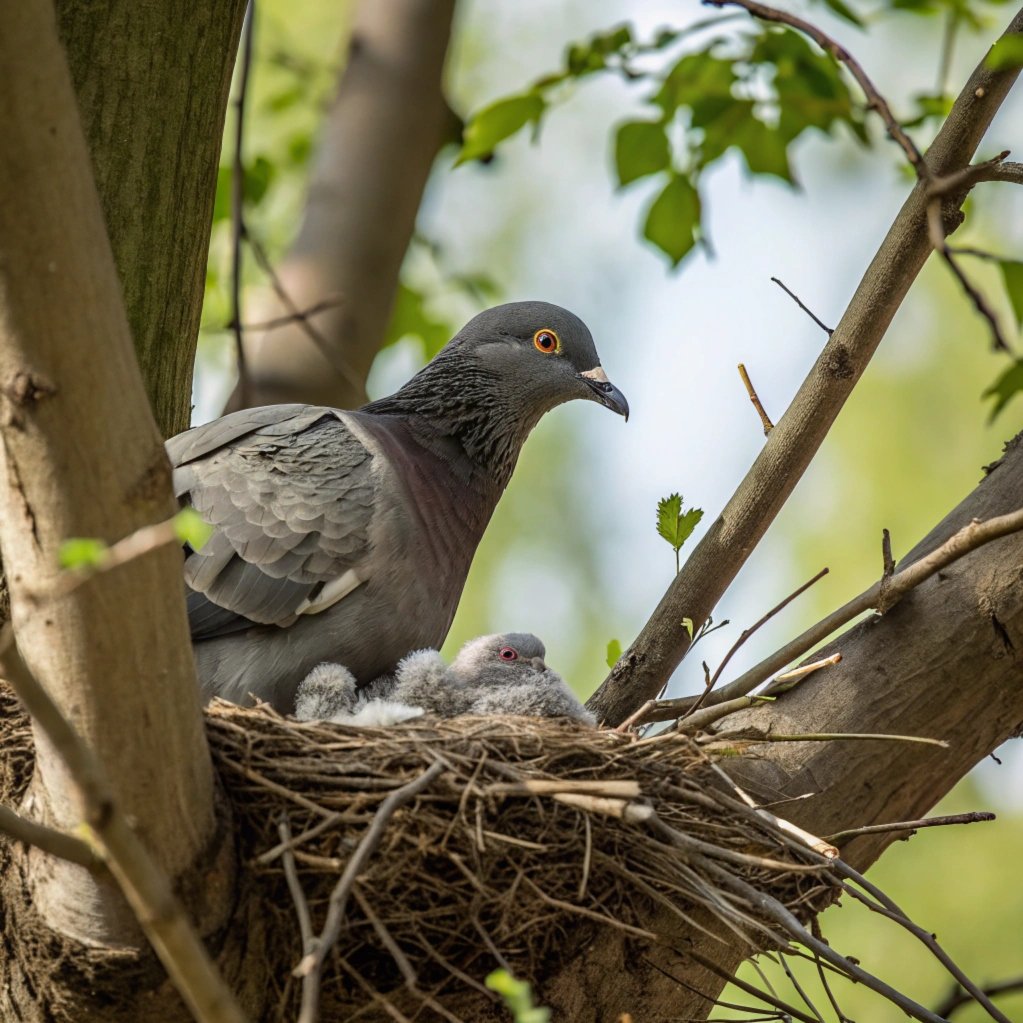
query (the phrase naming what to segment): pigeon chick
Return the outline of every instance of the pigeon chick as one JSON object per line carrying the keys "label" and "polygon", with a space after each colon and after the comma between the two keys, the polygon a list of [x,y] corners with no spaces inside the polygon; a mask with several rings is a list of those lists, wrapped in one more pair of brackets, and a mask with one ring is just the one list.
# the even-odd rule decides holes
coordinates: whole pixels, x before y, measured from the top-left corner
{"label": "pigeon chick", "polygon": [[342,664],[325,663],[316,667],[299,685],[296,697],[295,716],[300,720],[322,720],[362,727],[386,727],[421,716],[425,713],[422,708],[374,695],[374,685],[359,691],[354,676]]}
{"label": "pigeon chick", "polygon": [[390,724],[423,713],[444,717],[503,714],[542,717],[569,717],[590,725],[596,722],[559,676],[544,664],[545,646],[535,635],[512,633],[479,637],[464,646],[449,668],[436,650],[420,650],[401,660],[394,675],[383,677],[361,692],[356,687],[354,677],[340,664],[320,664],[299,686],[295,714],[301,719],[323,719],[352,724]]}
{"label": "pigeon chick", "polygon": [[455,687],[467,689],[474,693],[469,713],[478,715],[501,714],[546,717],[569,717],[592,726],[596,723],[592,714],[586,709],[559,675],[545,665],[545,645],[533,634],[510,633],[480,637],[467,643],[452,664],[450,673]]}
{"label": "pigeon chick", "polygon": [[184,571],[192,640],[203,694],[245,704],[255,697],[286,713],[293,711],[298,684],[319,664],[330,661],[346,665],[360,686],[392,670],[410,651],[440,646],[448,632],[475,550],[510,478],[526,436],[546,412],[575,397],[593,400],[627,418],[629,405],[601,368],[590,332],[578,316],[543,302],[519,302],[493,308],[476,316],[399,392],[352,412],[300,404],[243,410],[176,436],[166,443],[178,499],[194,508],[215,531],[200,551],[186,548]]}

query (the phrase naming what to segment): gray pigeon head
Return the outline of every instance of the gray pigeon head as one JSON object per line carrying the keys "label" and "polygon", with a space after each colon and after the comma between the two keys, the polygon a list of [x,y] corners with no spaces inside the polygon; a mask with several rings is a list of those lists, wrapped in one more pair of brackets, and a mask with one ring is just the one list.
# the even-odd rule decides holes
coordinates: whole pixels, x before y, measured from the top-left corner
{"label": "gray pigeon head", "polygon": [[486,369],[499,376],[509,392],[518,394],[523,404],[531,407],[541,414],[562,403],[577,398],[593,400],[628,419],[629,407],[624,395],[609,381],[602,367],[589,329],[581,319],[563,307],[540,301],[522,301],[493,307],[477,315],[453,338],[448,347],[477,355]]}
{"label": "gray pigeon head", "polygon": [[485,684],[505,684],[524,681],[530,676],[547,671],[544,643],[535,635],[526,633],[508,633],[482,636],[472,640],[465,644],[451,665],[451,670],[462,682],[476,685]]}
{"label": "gray pigeon head", "polygon": [[629,410],[625,397],[609,380],[600,364],[589,329],[577,316],[553,304],[531,300],[498,306],[478,314],[418,373],[395,394],[364,406],[364,413],[398,416],[420,425],[421,431],[455,439],[473,462],[482,465],[501,489],[507,484],[523,442],[543,415],[558,405],[577,398],[595,401],[627,418]]}

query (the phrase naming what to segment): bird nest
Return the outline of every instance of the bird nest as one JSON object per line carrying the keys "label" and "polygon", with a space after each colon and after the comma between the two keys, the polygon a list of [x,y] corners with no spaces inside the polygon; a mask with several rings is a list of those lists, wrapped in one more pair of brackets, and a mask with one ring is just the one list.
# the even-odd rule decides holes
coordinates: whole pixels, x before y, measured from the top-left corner
{"label": "bird nest", "polygon": [[[752,947],[780,947],[793,937],[791,929],[835,900],[840,884],[827,861],[772,817],[745,806],[706,750],[677,733],[641,740],[550,719],[494,718],[420,719],[384,730],[291,720],[263,707],[249,710],[215,700],[206,715],[210,745],[231,806],[240,857],[264,923],[266,971],[276,989],[267,1018],[294,1019],[304,998],[319,997],[322,1019],[376,1018],[478,1019],[485,976],[497,966],[534,982],[539,989],[585,948],[616,933],[640,950],[673,926],[703,930],[719,922]],[[32,755],[28,724],[11,693],[0,693],[0,798],[15,805],[31,773]]]}
{"label": "bird nest", "polygon": [[[540,983],[608,929],[644,943],[659,940],[650,922],[667,916],[688,925],[717,918],[752,945],[779,944],[778,908],[804,920],[834,900],[838,888],[822,857],[735,798],[710,756],[685,736],[669,735],[641,741],[556,720],[523,718],[420,720],[384,730],[288,720],[262,708],[252,711],[217,701],[208,714],[209,738],[240,827],[242,850],[262,888],[267,912],[277,916],[269,952],[282,1018],[294,1018],[304,975],[318,970],[310,935],[333,942],[318,982],[325,1002],[344,1010],[333,1019],[396,998],[405,1013],[428,1005],[427,1018],[459,1019],[439,1005],[459,993],[486,992],[481,982],[495,966]],[[749,890],[768,894],[771,912]]]}

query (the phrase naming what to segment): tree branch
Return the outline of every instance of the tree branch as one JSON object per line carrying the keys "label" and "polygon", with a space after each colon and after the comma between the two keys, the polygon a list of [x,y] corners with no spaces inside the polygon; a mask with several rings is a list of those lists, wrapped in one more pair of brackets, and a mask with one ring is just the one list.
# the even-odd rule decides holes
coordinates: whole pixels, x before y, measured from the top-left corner
{"label": "tree branch", "polygon": [[102,862],[94,853],[88,844],[72,835],[47,827],[20,815],[6,807],[0,805],[0,831],[11,839],[40,849],[48,854],[82,866],[90,870],[98,869]]}
{"label": "tree branch", "polygon": [[129,825],[114,796],[103,767],[30,672],[15,645],[9,622],[0,632],[0,673],[10,682],[35,724],[41,729],[66,764],[83,803],[85,824],[97,852],[112,872],[163,965],[199,1023],[244,1023],[246,1017],[208,956],[202,942],[173,893],[170,882]]}
{"label": "tree branch", "polygon": [[[759,456],[716,521],[692,553],[638,637],[588,703],[598,719],[615,726],[663,688],[690,645],[688,633],[678,624],[684,617],[704,621],[768,528],[815,454],[876,349],[931,249],[928,231],[926,185],[918,181],[862,279],[848,307],[786,413],[771,432]],[[1017,78],[1020,69],[991,70],[982,62],[967,82],[926,156],[932,177],[953,174],[968,164],[990,123]],[[1022,10],[1012,20],[1006,32],[1017,33],[1023,30]],[[964,195],[946,198],[961,203]]]}
{"label": "tree branch", "polygon": [[[278,269],[279,282],[293,309],[313,306],[330,294],[342,300],[318,316],[317,331],[340,358],[329,357],[301,322],[246,340],[253,405],[292,401],[352,408],[366,402],[364,383],[373,360],[385,339],[401,268],[431,166],[451,115],[440,89],[455,0],[362,0],[357,9],[346,65],[313,168],[303,222],[291,250]],[[260,319],[274,319],[286,310],[279,299],[269,299]],[[237,391],[228,402],[228,411],[242,407]]]}

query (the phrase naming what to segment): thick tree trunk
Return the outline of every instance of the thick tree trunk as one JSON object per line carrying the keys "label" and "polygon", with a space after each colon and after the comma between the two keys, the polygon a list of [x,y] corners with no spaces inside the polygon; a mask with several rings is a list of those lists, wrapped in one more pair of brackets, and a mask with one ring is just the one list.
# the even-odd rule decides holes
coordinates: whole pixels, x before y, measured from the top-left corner
{"label": "thick tree trunk", "polygon": [[[68,537],[91,536],[112,541],[174,514],[168,463],[145,397],[52,6],[43,0],[27,0],[5,8],[0,29],[0,66],[5,67],[5,86],[0,95],[0,307],[0,385],[4,409],[0,430],[0,537],[10,582],[13,618],[20,647],[33,672],[104,764],[118,803],[167,874],[187,882],[194,870],[213,871],[200,903],[200,921],[207,929],[222,925],[231,897],[215,827],[213,774],[204,735],[180,584],[180,555],[164,546],[57,599],[46,594],[58,582],[58,549]],[[23,865],[36,915],[53,933],[94,947],[139,947],[139,926],[111,882],[65,862],[31,853]],[[36,732],[36,775],[24,810],[32,816],[65,831],[82,820],[77,787],[44,736]]]}
{"label": "thick tree trunk", "polygon": [[191,382],[204,290],[208,247],[223,126],[245,0],[144,2],[133,0],[57,0],[59,30],[66,52],[139,364],[159,430],[165,438],[188,427],[191,409]]}
{"label": "thick tree trunk", "polygon": [[[351,408],[366,402],[365,379],[386,335],[402,263],[411,237],[426,181],[450,114],[442,92],[441,82],[455,0],[361,0],[351,37],[347,63],[335,101],[325,121],[301,228],[277,275],[295,306],[302,311],[324,301],[336,302],[310,319],[322,343],[317,343],[298,321],[247,340],[248,405],[296,402]],[[272,319],[290,312],[277,300],[268,300],[258,319]],[[227,411],[241,407],[241,391],[236,387]]]}

